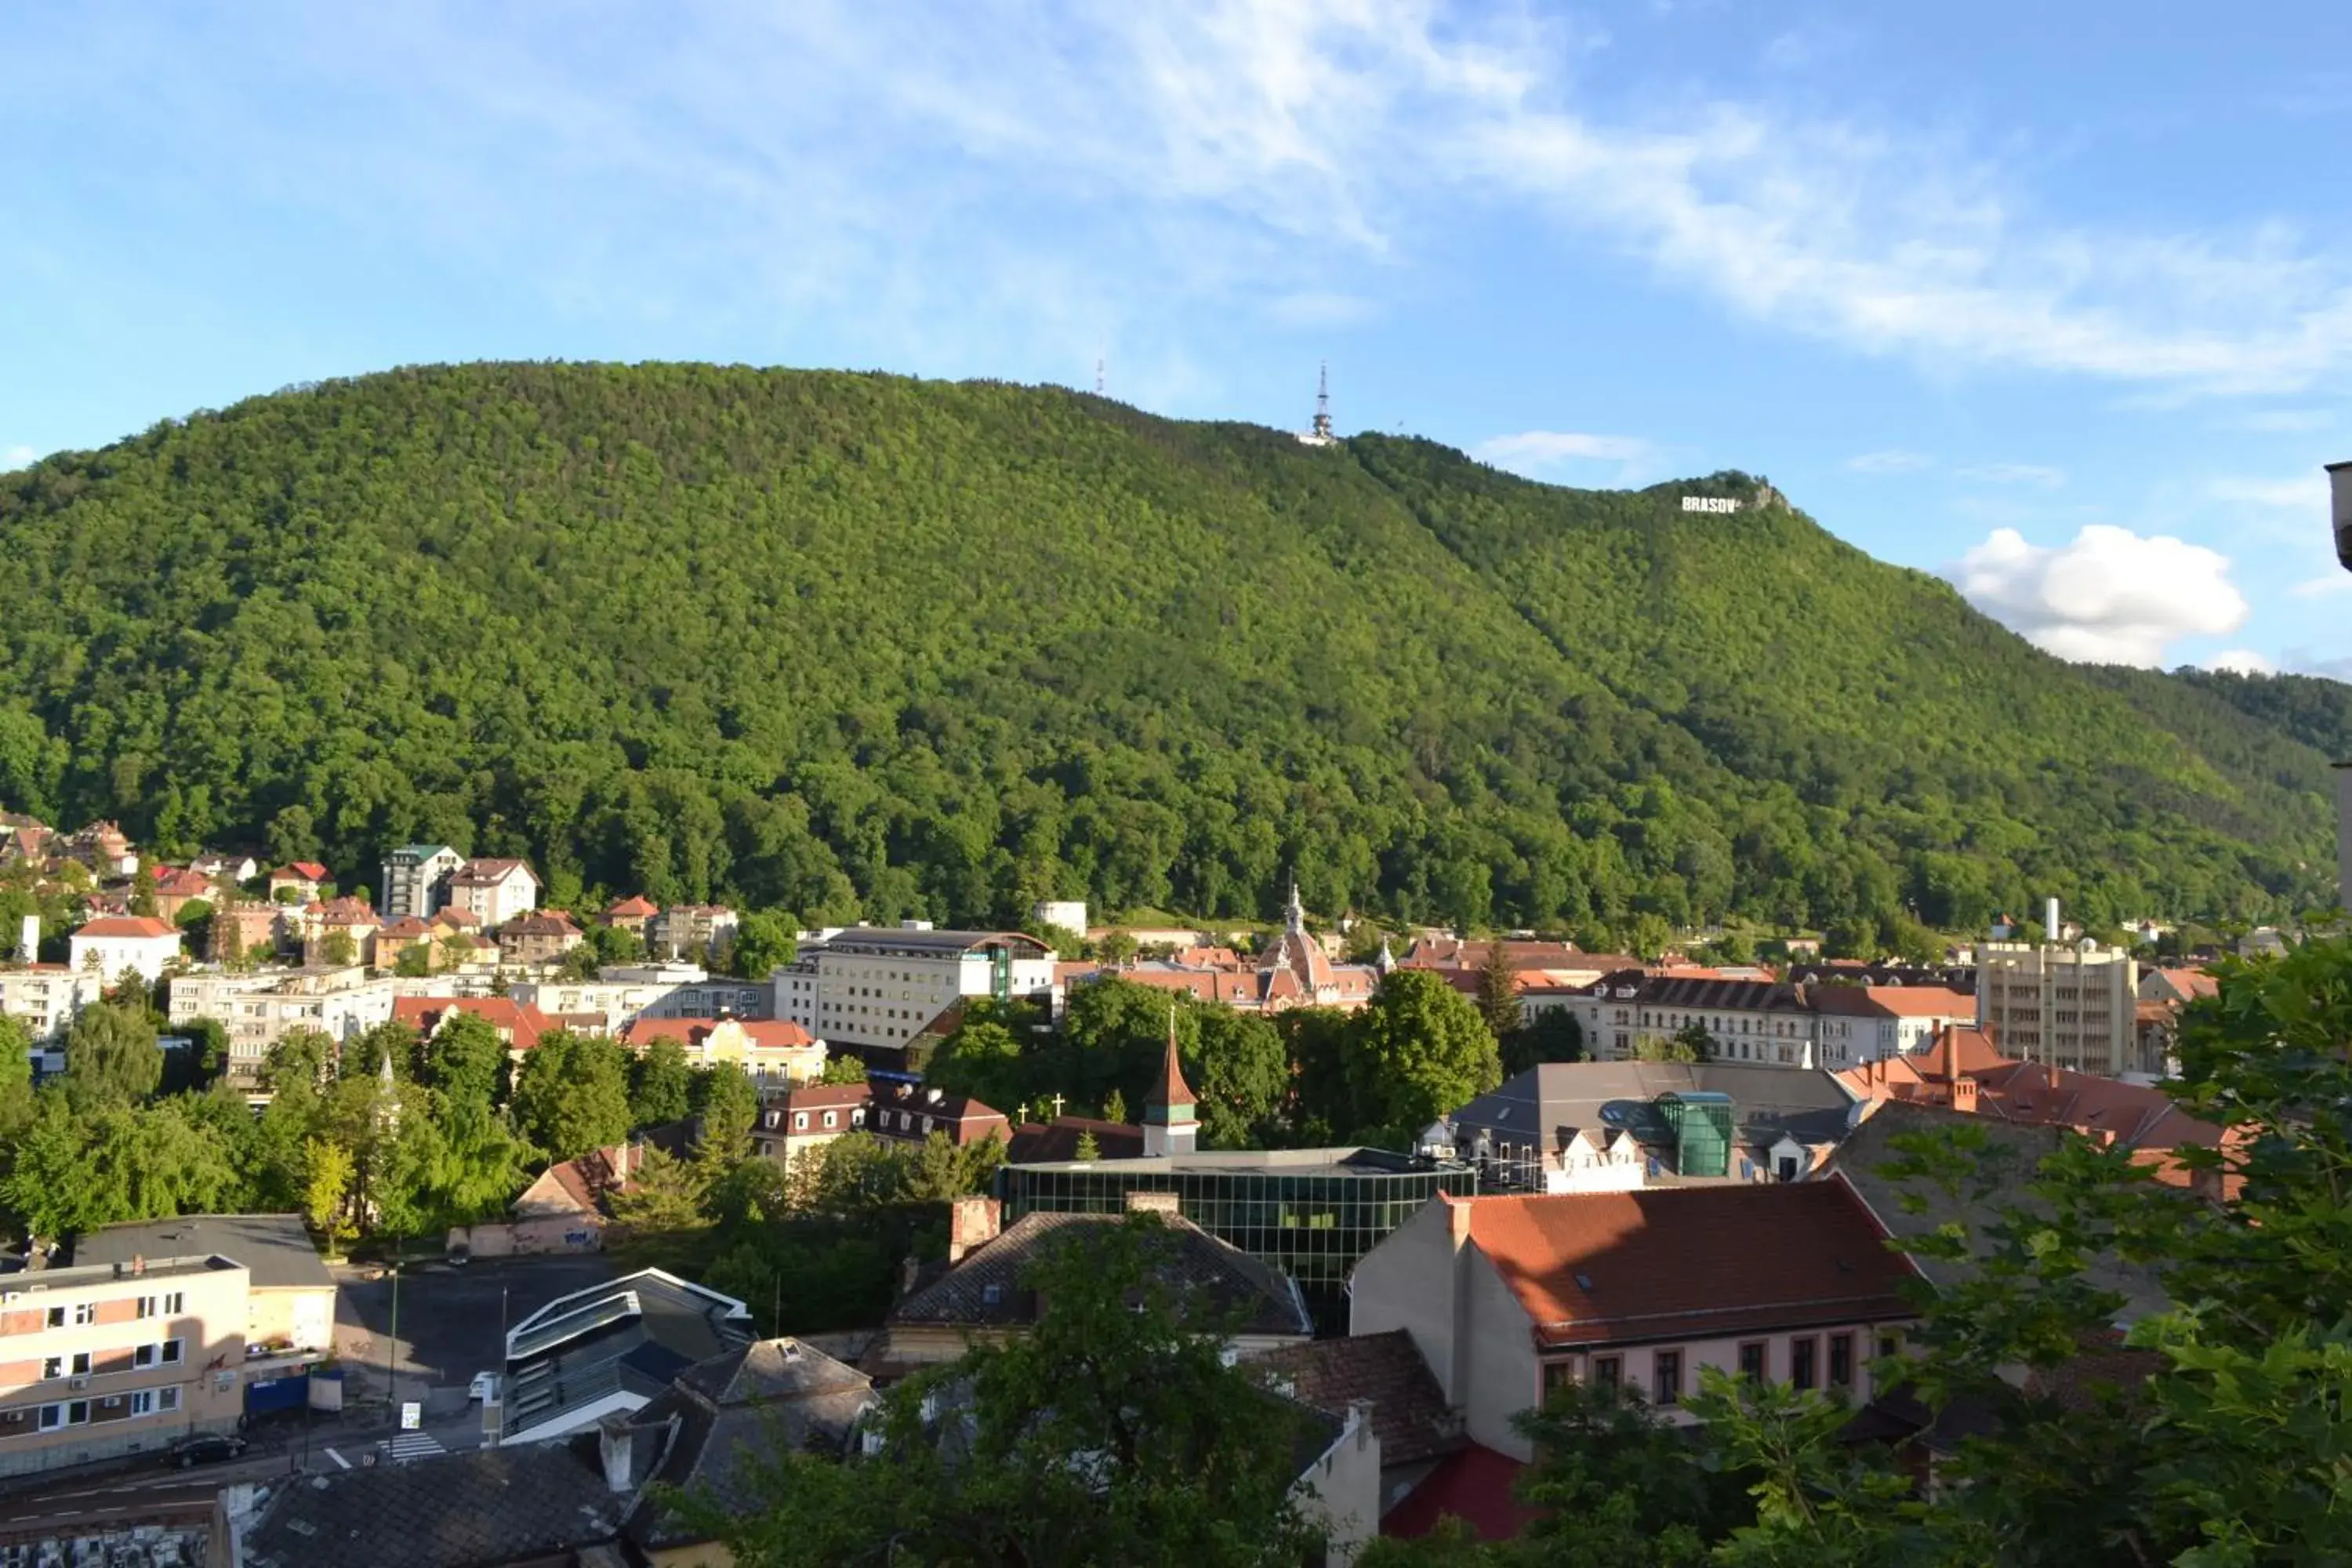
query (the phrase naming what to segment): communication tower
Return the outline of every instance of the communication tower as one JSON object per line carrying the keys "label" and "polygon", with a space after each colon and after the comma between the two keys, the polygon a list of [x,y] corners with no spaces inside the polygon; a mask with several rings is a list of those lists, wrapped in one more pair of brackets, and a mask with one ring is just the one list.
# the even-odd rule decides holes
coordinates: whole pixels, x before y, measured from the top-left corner
{"label": "communication tower", "polygon": [[1328,362],[1322,362],[1318,368],[1318,388],[1316,409],[1309,432],[1300,434],[1297,438],[1303,444],[1320,447],[1336,444],[1329,411],[1328,375]]}

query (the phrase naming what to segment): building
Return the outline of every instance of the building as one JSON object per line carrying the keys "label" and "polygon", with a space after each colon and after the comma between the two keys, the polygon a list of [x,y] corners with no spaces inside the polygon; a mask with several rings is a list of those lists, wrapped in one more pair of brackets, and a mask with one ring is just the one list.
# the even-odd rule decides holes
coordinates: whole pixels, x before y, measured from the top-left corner
{"label": "building", "polygon": [[1821,1066],[1833,1071],[1888,1056],[1907,1054],[1924,1047],[1942,1029],[1951,1026],[1973,1026],[1977,1020],[1976,997],[1936,984],[1822,984],[1806,985],[1805,994],[1817,1016]]}
{"label": "building", "polygon": [[1853,1094],[1832,1073],[1721,1061],[1683,1063],[1631,1061],[1539,1064],[1456,1110],[1432,1130],[1429,1146],[1477,1170],[1481,1190],[1528,1191],[1550,1194],[1615,1191],[1711,1182],[1793,1181],[1809,1174],[1843,1137],[1853,1121]]}
{"label": "building", "polygon": [[584,934],[562,911],[537,911],[507,918],[496,925],[496,941],[502,963],[530,967],[556,962],[584,942]]}
{"label": "building", "polygon": [[1145,1152],[1145,1135],[1142,1126],[1070,1115],[1059,1115],[1039,1121],[1023,1120],[1014,1124],[1006,1154],[1008,1162],[1019,1163],[1078,1161],[1085,1140],[1092,1139],[1094,1160],[1115,1160],[1139,1157]]}
{"label": "building", "polygon": [[213,879],[188,868],[165,868],[159,872],[154,880],[153,897],[158,918],[176,926],[181,913],[191,903],[202,901],[209,906],[219,895]]}
{"label": "building", "polygon": [[456,850],[446,846],[412,844],[393,850],[382,864],[381,908],[387,919],[406,916],[430,919],[446,904],[448,883],[466,861]]}
{"label": "building", "polygon": [[[993,1198],[965,1198],[954,1205],[946,1268],[903,1297],[886,1315],[883,1333],[866,1363],[869,1369],[898,1376],[919,1366],[960,1360],[974,1345],[998,1342],[1030,1331],[1045,1305],[1027,1281],[1035,1264],[1056,1249],[1084,1243],[1124,1221],[1120,1215],[1033,1213],[998,1230],[999,1205]],[[1173,1194],[1136,1193],[1129,1199],[1132,1208],[1158,1210],[1164,1221],[1168,1252],[1155,1274],[1170,1288],[1179,1314],[1218,1326],[1234,1353],[1245,1357],[1312,1338],[1313,1324],[1297,1286],[1267,1265],[1181,1218]]]}
{"label": "building", "polygon": [[472,1258],[598,1251],[602,1247],[613,1195],[627,1192],[644,1164],[648,1143],[640,1142],[611,1145],[550,1166],[509,1205],[509,1220],[452,1228],[446,1238],[450,1254]]}
{"label": "building", "polygon": [[648,924],[660,913],[659,907],[641,895],[632,895],[616,900],[606,908],[604,917],[606,924],[615,929],[627,931],[642,939],[646,934]]}
{"label": "building", "polygon": [[283,1484],[231,1486],[220,1493],[205,1563],[237,1568],[710,1568],[729,1559],[668,1505],[671,1493],[709,1495],[731,1510],[755,1507],[761,1469],[781,1449],[840,1458],[874,1400],[867,1378],[803,1341],[778,1338],[733,1347],[683,1370],[638,1411],[555,1439],[446,1453],[414,1462],[328,1469]]}
{"label": "building", "polygon": [[1978,1022],[1991,1032],[2008,1055],[2067,1069],[2112,1076],[2129,1070],[2136,1058],[2137,964],[2128,953],[2086,942],[2072,945],[1988,942],[1979,948]]}
{"label": "building", "polygon": [[674,905],[663,910],[646,923],[645,931],[648,952],[660,957],[696,963],[716,963],[731,946],[740,918],[732,909],[718,905]]}
{"label": "building", "polygon": [[345,963],[372,964],[377,961],[376,938],[383,921],[370,904],[354,895],[305,906],[292,921],[304,963],[310,966],[333,965]]}
{"label": "building", "polygon": [[640,1016],[618,1032],[621,1042],[641,1055],[656,1039],[670,1039],[680,1046],[691,1066],[708,1068],[730,1063],[757,1079],[782,1084],[813,1084],[824,1072],[827,1047],[799,1025],[786,1021],[748,1021],[732,1018]]}
{"label": "building", "polygon": [[1134,1192],[1175,1194],[1181,1215],[1297,1281],[1319,1323],[1327,1331],[1345,1325],[1344,1284],[1355,1264],[1429,1199],[1442,1193],[1468,1194],[1476,1190],[1477,1174],[1465,1165],[1362,1147],[1262,1151],[1220,1151],[1116,1160],[1005,1164],[994,1179],[1006,1226],[1033,1212],[1123,1214]]}
{"label": "building", "polygon": [[1367,1411],[1381,1454],[1379,1513],[1383,1521],[1447,1458],[1466,1447],[1461,1414],[1449,1405],[1443,1391],[1405,1331],[1323,1339],[1276,1347],[1254,1359],[1252,1366],[1273,1390],[1338,1418],[1359,1407]]}
{"label": "building", "polygon": [[537,908],[541,883],[525,861],[510,858],[476,858],[464,861],[448,878],[446,902],[472,913],[485,930],[494,933],[506,923]]}
{"label": "building", "polygon": [[233,1258],[247,1272],[242,1376],[247,1412],[296,1405],[308,1388],[288,1385],[305,1377],[309,1365],[333,1354],[338,1288],[311,1239],[303,1216],[299,1214],[192,1215],[105,1226],[77,1238],[71,1250],[74,1265],[136,1268],[143,1258],[204,1254]]}
{"label": "building", "polygon": [[87,866],[101,879],[135,877],[139,869],[139,860],[127,837],[114,822],[102,820],[91,823],[65,837],[64,855]]}
{"label": "building", "polygon": [[297,1028],[320,1031],[340,1045],[394,1017],[397,994],[392,980],[369,978],[360,966],[355,964],[244,974],[204,972],[177,974],[169,983],[166,1013],[168,1026],[181,1030],[203,1018],[220,1024],[228,1037],[227,1078],[234,1089],[258,1090],[260,1070],[270,1048]]}
{"label": "building", "polygon": [[518,1322],[507,1335],[508,1443],[541,1441],[593,1426],[606,1417],[635,1413],[688,1367],[751,1343],[751,1312],[742,1301],[655,1268],[648,1268],[558,1298]]}
{"label": "building", "polygon": [[104,975],[56,964],[34,964],[18,967],[0,967],[0,1015],[18,1019],[26,1025],[36,1045],[62,1041],[82,1008],[101,1000],[108,979]]}
{"label": "building", "polygon": [[235,930],[238,952],[257,963],[274,958],[286,944],[285,907],[275,904],[241,900],[216,904],[206,936],[207,956],[216,963],[226,959],[222,943],[224,931]]}
{"label": "building", "polygon": [[471,1014],[490,1024],[517,1062],[556,1024],[536,1007],[509,997],[491,996],[473,997],[431,996],[400,996],[394,1002],[391,1016],[414,1027],[421,1038],[429,1040],[455,1013]]}
{"label": "building", "polygon": [[1032,918],[1040,926],[1065,931],[1082,936],[1087,930],[1087,904],[1083,900],[1042,900],[1033,906]]}
{"label": "building", "polygon": [[1847,1394],[1859,1405],[1871,1398],[1871,1360],[1896,1350],[1916,1314],[1903,1291],[1919,1275],[1907,1258],[1887,1247],[1888,1233],[1843,1180],[1783,1184],[1710,1186],[1556,1196],[1445,1197],[1432,1202],[1365,1258],[1350,1278],[1350,1333],[1408,1332],[1475,1442],[1524,1463],[1533,1449],[1511,1421],[1561,1383],[1623,1383],[1640,1388],[1654,1410],[1682,1422],[1701,1366]]}
{"label": "building", "polygon": [[1024,932],[858,927],[802,947],[794,963],[774,972],[775,1016],[797,1023],[827,1043],[898,1055],[948,1005],[964,996],[990,996],[1001,999],[1050,993],[1054,980],[1054,952]]}
{"label": "building", "polygon": [[849,1132],[865,1130],[872,1098],[867,1084],[803,1085],[766,1099],[752,1132],[754,1152],[791,1170],[796,1160]]}
{"label": "building", "polygon": [[1069,977],[1074,984],[1110,976],[1250,1012],[1276,1012],[1301,1006],[1325,1006],[1351,1011],[1367,1004],[1377,990],[1383,971],[1378,963],[1337,963],[1307,928],[1305,912],[1294,885],[1286,908],[1285,924],[1254,958],[1244,959],[1228,949],[1198,945],[1183,946],[1170,957],[1139,961],[1119,968],[1075,969]]}
{"label": "building", "polygon": [[103,917],[84,923],[69,938],[69,966],[77,972],[94,973],[111,982],[127,973],[134,973],[150,984],[161,980],[166,968],[182,958],[181,935],[175,928],[155,917],[121,915]]}
{"label": "building", "polygon": [[1694,1026],[1709,1035],[1717,1059],[1806,1069],[1818,1066],[1819,1023],[1804,988],[1776,982],[1687,977],[1628,969],[1604,977],[1585,990],[1577,1011],[1589,1053],[1597,1059],[1624,1061],[1662,1048]]}
{"label": "building", "polygon": [[332,880],[331,873],[323,863],[313,861],[293,861],[271,870],[266,885],[268,894],[273,901],[301,905],[321,900]]}
{"label": "building", "polygon": [[2137,992],[2139,1000],[2168,1004],[2178,1008],[2198,999],[2217,996],[2220,989],[2218,980],[2209,972],[2200,968],[2162,967],[2147,969],[2141,974]]}
{"label": "building", "polygon": [[600,1015],[603,1032],[618,1035],[641,1017],[710,1020],[728,1016],[749,1022],[770,1019],[774,992],[768,983],[710,975],[695,965],[653,963],[604,966],[593,980],[558,978],[513,981],[508,993],[516,1000],[535,1005],[549,1016]]}
{"label": "building", "polygon": [[249,1278],[246,1266],[224,1255],[157,1253],[127,1260],[30,1271],[0,1279],[0,1475],[16,1475],[165,1447],[188,1433],[231,1430],[244,1412]]}
{"label": "building", "polygon": [[970,1097],[950,1094],[936,1087],[877,1079],[870,1081],[866,1131],[892,1142],[920,1142],[937,1132],[959,1147],[989,1141],[1010,1142],[1011,1125],[1005,1114]]}

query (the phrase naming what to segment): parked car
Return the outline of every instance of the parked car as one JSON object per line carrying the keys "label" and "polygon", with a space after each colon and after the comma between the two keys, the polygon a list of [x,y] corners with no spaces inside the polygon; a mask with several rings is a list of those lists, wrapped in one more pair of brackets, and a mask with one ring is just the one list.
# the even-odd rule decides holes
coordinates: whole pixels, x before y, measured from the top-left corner
{"label": "parked car", "polygon": [[238,1458],[247,1447],[247,1439],[237,1436],[222,1434],[200,1434],[182,1437],[173,1441],[167,1454],[167,1462],[178,1468],[187,1468],[198,1464],[225,1461]]}

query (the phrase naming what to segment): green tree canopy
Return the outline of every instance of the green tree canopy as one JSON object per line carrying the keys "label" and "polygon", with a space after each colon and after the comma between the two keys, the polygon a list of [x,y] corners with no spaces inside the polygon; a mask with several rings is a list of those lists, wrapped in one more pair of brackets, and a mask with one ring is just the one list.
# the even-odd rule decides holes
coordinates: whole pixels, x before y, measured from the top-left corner
{"label": "green tree canopy", "polygon": [[694,1073],[681,1043],[667,1036],[656,1037],[630,1062],[630,1102],[632,1121],[636,1127],[648,1127],[681,1121],[690,1113]]}
{"label": "green tree canopy", "polygon": [[627,1051],[615,1041],[559,1030],[546,1031],[527,1055],[514,1082],[510,1109],[517,1127],[528,1140],[555,1160],[565,1160],[624,1141],[631,1128]]}
{"label": "green tree canopy", "polygon": [[140,1104],[157,1090],[164,1066],[153,1016],[144,1009],[101,1002],[80,1009],[68,1031],[65,1080],[75,1105],[85,1109]]}
{"label": "green tree canopy", "polygon": [[1502,1081],[1496,1041],[1471,1003],[1432,970],[1397,969],[1384,978],[1370,1003],[1349,1020],[1345,1045],[1347,1077],[1359,1116],[1402,1137],[1410,1137],[1430,1122]]}

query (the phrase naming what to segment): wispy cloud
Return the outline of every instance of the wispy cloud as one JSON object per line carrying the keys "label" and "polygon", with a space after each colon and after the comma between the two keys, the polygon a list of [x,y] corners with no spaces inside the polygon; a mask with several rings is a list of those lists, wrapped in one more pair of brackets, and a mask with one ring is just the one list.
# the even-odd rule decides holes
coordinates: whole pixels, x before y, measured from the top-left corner
{"label": "wispy cloud", "polygon": [[2337,572],[2299,581],[2286,590],[2290,597],[2306,600],[2352,595],[2352,573]]}
{"label": "wispy cloud", "polygon": [[2013,529],[1997,529],[1946,573],[1970,602],[2054,655],[2074,660],[2155,667],[2163,665],[2168,648],[2183,637],[2228,635],[2245,623],[2249,604],[2230,578],[2231,563],[2220,552],[2168,536],[2144,536],[2113,525],[2091,525],[2064,546],[2036,546]]}
{"label": "wispy cloud", "polygon": [[1860,454],[1846,459],[1843,467],[1852,471],[1866,474],[1888,474],[1917,471],[1933,466],[1934,459],[1928,456],[1906,449],[1890,448]]}
{"label": "wispy cloud", "polygon": [[1552,478],[1574,464],[1605,463],[1616,465],[1620,484],[1630,484],[1654,465],[1659,452],[1653,443],[1633,437],[1564,431],[1532,430],[1491,437],[1474,447],[1471,455],[1498,467],[1537,478]]}
{"label": "wispy cloud", "polygon": [[1955,470],[1957,477],[1964,480],[1998,485],[2021,485],[2053,489],[2063,485],[2067,477],[2064,470],[2053,467],[2023,463],[2006,462],[1970,466]]}
{"label": "wispy cloud", "polygon": [[37,455],[31,447],[19,444],[0,448],[0,472],[12,471],[27,467],[37,460]]}

